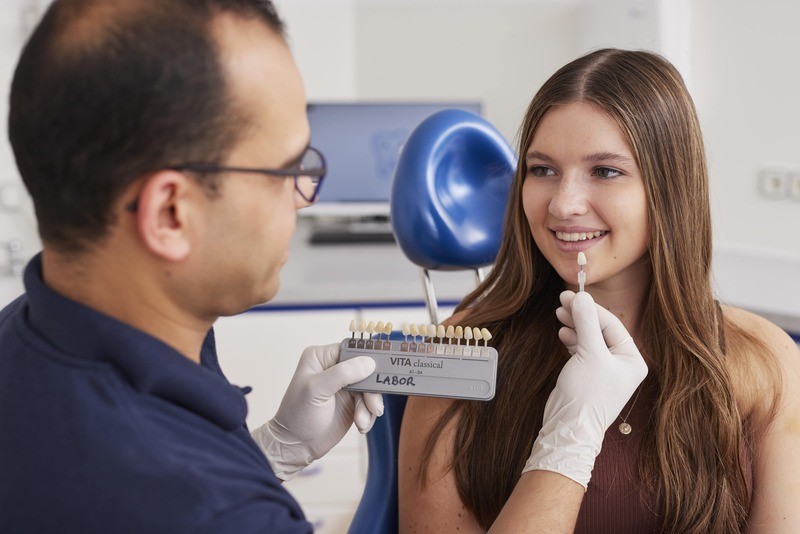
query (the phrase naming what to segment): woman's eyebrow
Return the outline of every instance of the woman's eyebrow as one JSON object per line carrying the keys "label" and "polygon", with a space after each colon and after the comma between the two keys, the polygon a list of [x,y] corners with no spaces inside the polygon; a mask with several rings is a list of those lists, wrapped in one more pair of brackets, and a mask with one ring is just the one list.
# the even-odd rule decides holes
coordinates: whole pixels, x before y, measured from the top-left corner
{"label": "woman's eyebrow", "polygon": [[[632,164],[636,162],[633,159],[624,155],[611,152],[598,152],[587,155],[583,158],[585,162],[591,163],[604,162],[615,162],[621,164]],[[542,152],[533,149],[526,154],[526,161],[541,161],[549,163],[554,162],[554,158]]]}
{"label": "woman's eyebrow", "polygon": [[551,157],[544,153],[538,151],[532,150],[534,151],[529,151],[526,155],[526,161],[538,160],[550,163],[554,161]]}
{"label": "woman's eyebrow", "polygon": [[584,158],[585,161],[590,163],[603,162],[614,162],[622,164],[633,164],[634,160],[627,156],[610,152],[599,152],[588,155]]}

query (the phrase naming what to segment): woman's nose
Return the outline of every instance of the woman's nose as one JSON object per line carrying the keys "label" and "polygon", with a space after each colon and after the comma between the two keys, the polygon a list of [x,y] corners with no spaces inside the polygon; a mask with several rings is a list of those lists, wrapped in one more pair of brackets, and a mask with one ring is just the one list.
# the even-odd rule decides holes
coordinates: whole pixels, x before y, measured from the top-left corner
{"label": "woman's nose", "polygon": [[579,176],[566,176],[558,182],[558,186],[553,193],[549,206],[549,212],[555,217],[559,219],[567,219],[572,216],[583,215],[587,213],[588,207],[587,191],[585,185]]}

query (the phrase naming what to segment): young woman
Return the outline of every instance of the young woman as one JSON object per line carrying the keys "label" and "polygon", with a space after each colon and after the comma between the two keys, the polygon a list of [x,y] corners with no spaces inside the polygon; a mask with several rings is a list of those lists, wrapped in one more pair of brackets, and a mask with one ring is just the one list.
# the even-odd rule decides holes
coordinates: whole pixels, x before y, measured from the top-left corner
{"label": "young woman", "polygon": [[[716,303],[711,287],[711,229],[707,173],[701,132],[692,101],[677,71],[661,57],[647,52],[601,50],[577,59],[554,74],[533,98],[521,128],[520,163],[511,192],[502,246],[491,275],[457,307],[452,323],[488,326],[500,355],[497,394],[491,402],[409,398],[403,423],[399,457],[400,532],[631,532],[718,533],[800,531],[800,352],[786,333],[755,315]],[[577,280],[577,253],[586,253],[586,292],[575,295]],[[634,360],[641,354],[648,367],[647,379]]]}

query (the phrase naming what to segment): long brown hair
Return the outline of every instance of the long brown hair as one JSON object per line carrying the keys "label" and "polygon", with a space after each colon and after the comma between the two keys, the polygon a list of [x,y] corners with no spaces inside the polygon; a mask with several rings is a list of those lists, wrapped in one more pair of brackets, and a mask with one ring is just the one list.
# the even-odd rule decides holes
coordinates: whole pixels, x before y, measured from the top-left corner
{"label": "long brown hair", "polygon": [[[650,281],[643,304],[641,351],[654,356],[648,379],[659,393],[644,435],[639,466],[642,481],[655,501],[647,504],[661,517],[664,532],[697,533],[742,531],[749,508],[748,482],[741,454],[750,437],[735,402],[724,336],[751,347],[759,341],[725,321],[713,295],[710,278],[712,241],[707,171],[701,133],[694,105],[677,70],[662,57],[648,52],[605,49],[591,53],[564,66],[545,83],[532,100],[521,126],[519,152],[523,158],[544,115],[556,103],[590,102],[613,118],[629,140],[645,183],[649,230]],[[466,310],[470,322],[489,325],[501,356],[496,397],[488,403],[460,401],[451,404],[427,442],[419,481],[424,486],[431,453],[447,421],[458,418],[454,442],[453,467],[460,497],[485,529],[493,523],[516,484],[542,422],[544,405],[569,354],[556,337],[559,326],[554,311],[565,284],[535,245],[522,207],[521,190],[526,174],[525,164],[520,164],[512,186],[502,243],[494,268],[485,281],[461,302],[456,311]]]}

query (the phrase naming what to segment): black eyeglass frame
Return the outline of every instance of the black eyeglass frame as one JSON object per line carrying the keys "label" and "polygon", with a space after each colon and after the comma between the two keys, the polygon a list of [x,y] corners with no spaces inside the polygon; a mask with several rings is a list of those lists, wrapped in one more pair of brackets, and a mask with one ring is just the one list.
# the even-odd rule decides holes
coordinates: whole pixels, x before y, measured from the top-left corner
{"label": "black eyeglass frame", "polygon": [[[322,183],[327,173],[327,163],[322,152],[312,146],[308,146],[300,158],[301,163],[309,151],[315,154],[320,158],[321,167],[314,169],[268,169],[197,163],[189,163],[164,167],[168,170],[204,173],[214,173],[235,172],[252,173],[285,177],[293,177],[295,189],[310,206],[318,198]],[[309,199],[299,187],[298,179],[302,177],[318,178],[313,195]],[[135,212],[138,207],[138,198],[125,206],[126,211]]]}
{"label": "black eyeglass frame", "polygon": [[[268,169],[196,163],[189,163],[165,167],[169,170],[194,172],[203,173],[216,173],[233,172],[252,173],[270,175],[294,178],[294,184],[296,190],[307,203],[313,204],[318,197],[321,185],[327,173],[327,164],[324,155],[317,149],[309,145],[299,160],[302,162],[308,152],[314,153],[320,159],[321,167],[314,169]],[[317,178],[314,191],[310,199],[304,194],[298,183],[298,179],[302,177]]]}

